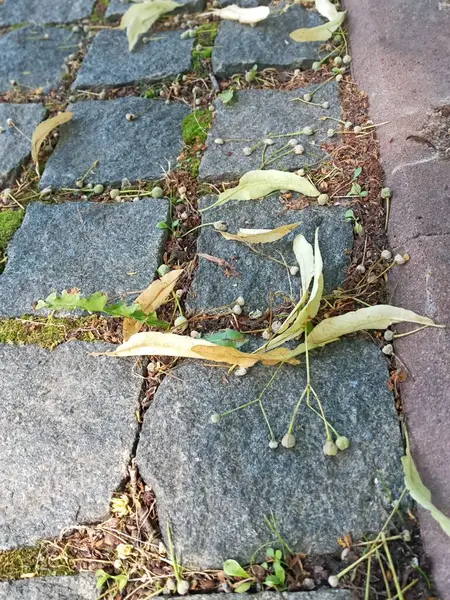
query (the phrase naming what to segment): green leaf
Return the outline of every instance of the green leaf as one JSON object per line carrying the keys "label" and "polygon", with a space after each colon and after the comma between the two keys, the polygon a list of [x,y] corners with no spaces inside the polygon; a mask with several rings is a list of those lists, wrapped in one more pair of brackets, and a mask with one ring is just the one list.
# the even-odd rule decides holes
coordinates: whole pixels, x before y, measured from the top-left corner
{"label": "green leaf", "polygon": [[272,587],[276,587],[280,585],[280,582],[277,576],[275,575],[268,575],[264,581],[265,585]]}
{"label": "green leaf", "polygon": [[367,197],[368,193],[368,191],[363,191],[360,193],[360,197]]}
{"label": "green leaf", "polygon": [[279,190],[288,190],[295,191],[309,197],[316,197],[321,194],[307,178],[299,176],[293,173],[275,170],[254,170],[248,172],[242,176],[237,187],[229,189],[219,195],[217,202],[202,210],[207,210],[214,207],[222,205],[231,200],[251,200],[260,198]]}
{"label": "green leaf", "polygon": [[348,221],[350,221],[355,219],[355,215],[353,210],[352,209],[348,209],[344,214],[344,218]]}
{"label": "green leaf", "polygon": [[439,524],[445,533],[450,537],[450,518],[443,514],[431,501],[431,492],[423,483],[411,455],[408,438],[407,437],[406,455],[401,458],[404,474],[405,485],[409,493],[414,500],[424,508],[430,512],[432,516]]}
{"label": "green leaf", "polygon": [[274,558],[275,556],[275,550],[273,548],[269,547],[266,551],[266,556],[270,558]]}
{"label": "green leaf", "polygon": [[243,569],[237,561],[231,559],[225,561],[223,565],[223,569],[226,575],[234,577],[247,578],[252,577],[250,573]]}
{"label": "green leaf", "polygon": [[353,179],[357,179],[360,175],[362,171],[362,169],[361,167],[357,167],[354,172]]}
{"label": "green leaf", "polygon": [[280,562],[276,561],[274,564],[274,569],[275,575],[279,581],[280,585],[284,585],[285,581],[285,576],[286,576],[284,568],[281,566]]}
{"label": "green leaf", "polygon": [[95,572],[96,579],[97,577],[96,584],[96,588],[99,589],[103,587],[106,582],[111,576],[102,569],[100,569]]}
{"label": "green leaf", "polygon": [[156,224],[156,228],[161,229],[169,229],[169,227],[167,223],[163,221],[161,221]]}
{"label": "green leaf", "polygon": [[227,104],[231,102],[234,96],[235,92],[233,88],[230,88],[224,91],[219,94],[218,93],[218,98],[225,104]]}
{"label": "green leaf", "polygon": [[152,1],[137,3],[130,7],[123,16],[120,23],[119,28],[127,30],[127,34],[129,45],[129,51],[133,50],[137,42],[140,35],[148,31],[158,18],[162,15],[172,11],[182,5],[170,0],[150,0]]}
{"label": "green leaf", "polygon": [[333,20],[338,14],[338,12],[335,5],[330,2],[330,0],[315,0],[315,6],[316,10],[323,16],[329,20]]}
{"label": "green leaf", "polygon": [[281,550],[276,550],[275,555],[275,557],[279,562],[282,558],[282,554]]}
{"label": "green leaf", "polygon": [[120,592],[122,592],[126,586],[128,582],[128,576],[125,574],[120,574],[112,577],[116,581],[119,593]]}
{"label": "green leaf", "polygon": [[251,582],[244,582],[235,588],[235,592],[238,593],[243,593],[247,592],[250,588],[251,586]]}
{"label": "green leaf", "polygon": [[225,329],[225,330],[210,334],[204,337],[206,340],[216,344],[224,346],[229,347],[239,348],[247,343],[248,339],[239,332],[234,330],[229,329]]}
{"label": "green leaf", "polygon": [[319,26],[311,28],[302,28],[294,31],[289,35],[294,41],[301,42],[327,41],[332,35],[342,24],[346,15],[346,11],[338,12],[334,19],[329,21],[329,22]]}

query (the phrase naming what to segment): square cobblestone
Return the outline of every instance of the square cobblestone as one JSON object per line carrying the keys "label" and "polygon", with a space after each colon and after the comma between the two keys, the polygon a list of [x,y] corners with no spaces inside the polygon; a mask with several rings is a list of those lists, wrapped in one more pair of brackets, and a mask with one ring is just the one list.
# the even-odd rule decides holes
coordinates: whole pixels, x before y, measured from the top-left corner
{"label": "square cobblestone", "polygon": [[34,23],[67,23],[90,16],[93,10],[96,0],[4,0],[0,7],[0,26],[12,25],[29,22]]}
{"label": "square cobblestone", "polygon": [[[119,184],[125,176],[131,181],[160,179],[167,170],[173,167],[182,148],[182,120],[190,112],[188,108],[180,103],[165,104],[163,100],[149,100],[142,98],[126,97],[115,100],[103,101],[84,101],[69,106],[68,110],[74,113],[73,119],[59,128],[60,134],[57,146],[47,162],[40,184],[42,188],[49,186],[57,187],[70,187],[98,161],[98,166],[86,177],[85,182]],[[125,118],[128,113],[137,116],[135,120],[130,121]]]}
{"label": "square cobblestone", "polygon": [[60,84],[65,71],[64,60],[68,55],[77,51],[81,36],[70,29],[30,25],[13,30],[0,37],[0,94],[13,88],[11,81],[15,81],[18,86],[24,86],[27,90],[42,87],[46,92]]}
{"label": "square cobblestone", "polygon": [[96,580],[94,574],[83,573],[75,576],[57,576],[41,578],[29,578],[24,580],[8,581],[0,582],[0,600],[95,600],[99,597],[99,592],[96,588]]}
{"label": "square cobblestone", "polygon": [[[17,173],[20,167],[30,155],[31,151],[31,146],[29,141],[35,128],[45,116],[46,110],[42,105],[36,104],[16,104],[2,103],[0,106],[0,186],[4,186],[12,180]],[[6,121],[11,118],[23,135],[13,127],[10,127]]]}
{"label": "square cobblestone", "polygon": [[17,346],[0,344],[0,372],[2,384],[0,392],[0,427],[2,432],[0,446],[0,550],[34,544],[38,539],[58,536],[63,528],[100,521],[107,517],[111,497],[125,479],[138,428],[135,414],[142,382],[133,373],[133,361],[112,360],[108,357],[90,356],[90,352],[112,351],[113,345],[100,343],[68,342],[51,351],[33,345]]}
{"label": "square cobblestone", "polygon": [[173,31],[161,32],[154,35],[155,39],[147,43],[140,43],[133,52],[129,52],[126,33],[122,31],[111,31],[105,30],[98,33],[83,63],[72,88],[77,89],[131,85],[139,83],[150,83],[177,76],[190,70],[192,63],[192,50],[195,39],[181,39],[179,31]]}
{"label": "square cobblestone", "polygon": [[161,261],[166,232],[155,227],[159,221],[166,221],[168,213],[168,200],[143,199],[137,202],[117,204],[105,204],[86,202],[74,202],[57,205],[50,205],[38,202],[28,207],[22,226],[15,234],[8,248],[8,261],[4,272],[0,277],[0,316],[18,316],[31,313],[34,303],[55,291],[60,292],[64,289],[79,288],[84,296],[97,291],[107,292],[111,298],[133,290],[142,290],[150,284]]}
{"label": "square cobblestone", "polygon": [[[264,311],[270,309],[271,293],[279,292],[280,296],[271,300],[277,305],[281,298],[292,294],[286,267],[272,261],[267,256],[280,260],[281,255],[289,266],[297,265],[291,245],[295,236],[302,233],[310,243],[314,242],[315,229],[319,226],[319,240],[324,263],[325,288],[328,293],[341,285],[345,279],[353,243],[352,225],[344,219],[345,208],[312,206],[302,210],[287,210],[279,201],[277,196],[271,196],[262,201],[233,201],[204,213],[204,222],[225,221],[231,234],[237,232],[239,228],[270,229],[289,223],[301,222],[299,227],[276,243],[255,246],[260,254],[256,254],[244,244],[226,239],[212,227],[202,227],[198,242],[198,252],[224,259],[233,268],[227,270],[212,261],[200,257],[188,300],[189,309],[194,312],[208,312],[217,307],[234,303],[239,296],[244,297],[246,303],[243,309],[245,313],[258,309]],[[299,276],[290,277],[294,295],[298,300],[300,283]],[[201,199],[202,208],[211,204],[217,199],[214,195]]]}
{"label": "square cobblestone", "polygon": [[[182,7],[171,12],[170,15],[185,13],[191,13],[203,11],[206,5],[206,0],[176,0]],[[131,4],[131,0],[110,0],[105,16],[108,18],[117,18],[124,14],[128,9]]]}
{"label": "square cobblestone", "polygon": [[[321,148],[321,144],[328,140],[327,131],[335,122],[319,120],[323,117],[340,118],[340,111],[337,85],[333,82],[318,90],[313,99],[316,104],[329,103],[329,107],[315,106],[293,99],[302,98],[305,93],[313,93],[317,86],[302,88],[290,92],[265,90],[245,90],[236,93],[234,101],[226,106],[220,99],[215,100],[216,114],[213,125],[208,134],[205,152],[200,167],[200,178],[208,180],[231,180],[239,178],[248,171],[261,168],[285,170],[293,170],[317,163],[327,156]],[[304,147],[304,153],[300,155],[294,153],[287,142],[292,139],[297,139],[298,143]],[[263,140],[272,136],[274,143],[266,148],[264,165],[263,163]],[[249,156],[244,155],[243,150],[256,144],[260,146]],[[305,126],[311,127],[314,135],[305,135],[301,133]],[[224,140],[224,144],[215,144],[216,139]]]}
{"label": "square cobblestone", "polygon": [[[230,76],[251,69],[255,63],[259,70],[271,67],[281,69],[310,68],[313,62],[318,60],[319,54],[320,42],[298,43],[291,39],[289,34],[299,28],[308,28],[323,24],[323,20],[316,12],[310,11],[301,6],[292,5],[287,12],[279,14],[273,14],[263,21],[252,27],[231,21],[226,21],[221,23],[212,56],[212,65],[214,73],[220,77]],[[254,4],[245,4],[246,7]]]}

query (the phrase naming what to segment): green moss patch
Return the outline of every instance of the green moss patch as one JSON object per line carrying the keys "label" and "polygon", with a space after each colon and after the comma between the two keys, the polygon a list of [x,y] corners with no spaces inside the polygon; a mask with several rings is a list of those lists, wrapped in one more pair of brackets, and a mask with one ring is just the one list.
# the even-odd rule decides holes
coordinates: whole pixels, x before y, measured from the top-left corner
{"label": "green moss patch", "polygon": [[82,317],[77,319],[71,318],[25,316],[20,319],[6,319],[0,320],[0,343],[7,344],[37,344],[44,348],[51,349],[66,341],[74,340],[93,342],[97,340],[103,340],[108,328],[108,320],[100,317]]}
{"label": "green moss patch", "polygon": [[51,558],[46,554],[44,545],[38,545],[33,547],[17,549],[9,551],[0,552],[0,580],[4,580],[21,579],[24,575],[45,576],[50,576],[71,575],[77,573],[62,560]]}
{"label": "green moss patch", "polygon": [[208,110],[198,110],[186,116],[183,121],[182,128],[183,141],[189,146],[196,145],[203,145],[206,141],[208,130],[212,122],[212,113]]}
{"label": "green moss patch", "polygon": [[209,70],[209,64],[215,40],[217,36],[219,24],[218,22],[213,22],[209,23],[206,23],[198,27],[196,31],[196,39],[192,56],[194,72],[204,76]]}
{"label": "green moss patch", "polygon": [[25,214],[25,210],[8,210],[0,212],[0,273],[3,271],[5,262],[5,254],[7,246],[14,234],[21,224]]}

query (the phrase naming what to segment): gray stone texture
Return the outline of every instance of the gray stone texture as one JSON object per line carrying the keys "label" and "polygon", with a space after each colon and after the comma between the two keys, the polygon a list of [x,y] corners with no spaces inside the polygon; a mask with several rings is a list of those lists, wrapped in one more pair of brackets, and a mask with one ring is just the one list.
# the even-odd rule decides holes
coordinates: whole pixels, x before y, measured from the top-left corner
{"label": "gray stone texture", "polygon": [[112,493],[118,489],[127,474],[127,467],[138,430],[135,414],[140,392],[141,381],[132,373],[133,361],[114,360],[107,357],[90,356],[89,353],[113,350],[114,346],[102,343],[71,342],[63,344],[51,351],[32,345],[17,346],[0,345],[1,402],[0,423],[2,434],[0,443],[0,550],[35,544],[38,539],[58,536],[63,528],[102,520],[107,516]]}
{"label": "gray stone texture", "polygon": [[[301,222],[300,226],[278,242],[255,246],[258,252],[280,260],[282,255],[288,266],[298,265],[291,247],[295,236],[302,233],[310,243],[314,243],[315,228],[319,227],[319,241],[324,263],[325,290],[330,292],[344,283],[353,243],[352,227],[344,218],[345,209],[313,206],[300,210],[286,210],[277,196],[271,196],[262,201],[230,201],[225,205],[204,213],[203,222],[226,221],[230,233],[236,233],[239,228],[270,229],[289,223]],[[224,268],[215,263],[200,257],[188,302],[189,308],[196,312],[207,312],[216,307],[233,303],[240,295],[246,299],[245,312],[257,309],[268,310],[271,298],[276,305],[282,298],[290,295],[289,277],[285,267],[253,252],[243,243],[227,240],[212,227],[205,227],[201,231],[198,243],[198,252],[207,254],[224,259],[235,268],[235,273],[227,273]],[[291,275],[294,298],[298,301],[300,294],[300,277]],[[201,199],[201,207],[211,204],[218,198],[211,196]],[[277,298],[273,297],[273,292],[282,292]]]}
{"label": "gray stone texture", "polygon": [[[205,9],[206,4],[206,0],[176,0],[182,7],[171,12],[170,15],[185,13],[192,13],[202,11]],[[124,14],[132,4],[130,0],[110,0],[106,13],[106,18],[117,18]]]}
{"label": "gray stone texture", "polygon": [[318,59],[319,55],[320,42],[298,43],[291,39],[289,34],[296,29],[321,25],[324,21],[316,12],[310,11],[299,5],[292,5],[287,12],[270,16],[265,20],[252,27],[231,21],[226,21],[221,23],[212,56],[212,67],[215,74],[221,77],[229,76],[250,69],[256,63],[259,70],[270,67],[282,69],[310,68],[313,62]]}
{"label": "gray stone texture", "polygon": [[6,581],[0,582],[0,600],[96,600],[100,594],[96,588],[96,580],[94,574],[81,574],[74,576],[59,576],[43,578],[37,578],[13,581]]}
{"label": "gray stone texture", "polygon": [[[450,285],[450,227],[449,160],[440,160],[436,150],[407,137],[417,135],[433,140],[433,132],[421,133],[430,124],[428,115],[437,108],[449,106],[449,79],[444,74],[443,65],[450,64],[450,45],[447,40],[450,27],[450,11],[447,2],[429,0],[413,3],[403,0],[394,3],[384,0],[374,3],[369,0],[346,0],[353,60],[352,68],[357,84],[369,94],[371,117],[375,123],[389,121],[389,126],[377,128],[382,165],[386,175],[386,183],[393,191],[388,234],[390,243],[396,251],[409,252],[411,259],[406,266],[390,271],[390,285],[395,303],[431,317],[448,328],[441,330],[430,330],[399,339],[396,345],[396,352],[408,369],[408,379],[402,386],[402,395],[414,459],[425,484],[431,489],[434,503],[446,514],[450,514],[450,437],[448,429],[450,376],[447,357],[450,351],[450,316],[448,296]],[[433,564],[432,572],[441,600],[450,600],[450,547],[448,538],[427,511],[420,511],[421,534],[425,549]]]}
{"label": "gray stone texture", "polygon": [[133,52],[129,52],[126,32],[106,30],[98,33],[83,63],[72,88],[77,89],[85,89],[99,87],[110,87],[154,82],[177,76],[190,70],[192,62],[191,56],[194,39],[180,39],[180,31],[157,32],[152,35],[155,39],[147,43],[140,43]]}
{"label": "gray stone texture", "polygon": [[[99,161],[97,167],[86,177],[85,182],[117,184],[125,177],[131,181],[159,179],[168,169],[173,167],[182,148],[182,120],[190,112],[188,108],[180,103],[165,104],[163,100],[150,100],[134,97],[127,97],[109,101],[87,101],[69,105],[68,110],[74,113],[74,119],[60,127],[60,136],[56,149],[50,157],[41,180],[41,188],[49,186],[57,187],[74,186],[75,182],[92,167],[95,161]],[[128,113],[136,116],[136,120],[130,122],[125,118]]]}
{"label": "gray stone texture", "polygon": [[77,51],[80,35],[73,32],[69,29],[38,26],[28,26],[13,30],[0,37],[0,94],[13,88],[11,81],[15,81],[20,86],[27,90],[35,88],[43,87],[46,92],[60,84],[64,73],[64,59],[70,54]]}
{"label": "gray stone texture", "polygon": [[[302,155],[295,154],[290,147],[284,149],[288,154],[266,165],[267,169],[293,170],[317,163],[327,155],[319,146],[327,140],[327,130],[333,126],[334,121],[320,121],[320,117],[340,118],[340,112],[337,85],[330,83],[319,90],[314,96],[314,102],[319,103],[328,101],[331,108],[325,109],[293,100],[313,91],[317,86],[298,89],[294,91],[248,90],[237,92],[233,102],[226,105],[219,99],[215,101],[216,113],[213,125],[208,134],[207,147],[200,166],[200,178],[209,180],[236,179],[248,171],[260,168],[262,160],[262,145],[249,156],[243,154],[243,148],[253,146],[271,136],[290,134],[286,137],[274,138],[274,144],[267,147],[265,159],[268,160],[294,137],[304,147],[305,151]],[[305,126],[310,126],[315,133],[311,137],[300,133]],[[223,145],[213,143],[216,138],[224,139]]]}
{"label": "gray stone texture", "polygon": [[218,0],[221,7],[228,6],[232,4],[235,4],[241,7],[248,8],[264,5],[268,5],[271,3],[270,0]]}
{"label": "gray stone texture", "polygon": [[[9,183],[17,173],[20,167],[30,155],[31,150],[29,141],[26,137],[31,138],[33,131],[40,121],[44,119],[46,112],[45,108],[41,105],[37,104],[12,104],[2,103],[0,106],[0,187]],[[23,135],[13,127],[10,127],[7,123],[7,119],[12,119]]]}
{"label": "gray stone texture", "polygon": [[[269,591],[251,594],[252,600],[352,600],[351,592],[346,590],[336,590],[324,589],[311,592],[269,592]],[[199,600],[223,600],[223,596],[220,592],[215,594],[196,594],[196,598]]]}
{"label": "gray stone texture", "polygon": [[13,25],[23,23],[31,23],[35,24],[50,23],[67,23],[90,16],[94,7],[96,0],[4,0],[0,7],[0,26]]}
{"label": "gray stone texture", "polygon": [[[143,199],[135,203],[107,204],[84,202],[74,202],[57,205],[34,203],[29,206],[22,225],[15,235],[8,248],[8,262],[4,272],[0,277],[0,316],[18,316],[30,313],[35,302],[46,297],[54,291],[60,292],[64,289],[79,288],[84,296],[97,291],[107,292],[110,297],[115,297],[130,291],[144,289],[153,280],[155,271],[161,260],[165,238],[165,232],[156,228],[157,221],[166,221],[168,213],[168,202],[164,200]],[[131,300],[132,296],[126,295],[127,301]]]}
{"label": "gray stone texture", "polygon": [[[379,531],[390,509],[386,488],[396,497],[403,487],[400,457],[403,451],[393,396],[387,387],[388,373],[386,362],[378,347],[361,338],[341,340],[309,355],[312,383],[322,402],[328,419],[339,432],[351,440],[350,448],[334,457],[326,457],[322,451],[325,435],[322,420],[303,405],[294,430],[298,444],[292,449],[270,450],[268,433],[258,405],[233,413],[215,425],[210,422],[210,416],[233,408],[258,397],[274,372],[272,367],[255,366],[245,377],[227,376],[224,371],[194,362],[185,363],[163,380],[145,417],[137,452],[137,464],[144,481],[155,489],[162,532],[170,522],[175,546],[186,564],[196,568],[221,567],[224,560],[232,558],[247,564],[255,550],[272,539],[263,517],[275,514],[281,535],[296,551],[310,553],[332,552],[338,548],[337,538],[350,531],[357,540],[366,530]],[[300,366],[284,366],[266,394],[264,405],[277,439],[281,439],[287,430],[292,412],[305,386],[306,374],[303,360]]]}

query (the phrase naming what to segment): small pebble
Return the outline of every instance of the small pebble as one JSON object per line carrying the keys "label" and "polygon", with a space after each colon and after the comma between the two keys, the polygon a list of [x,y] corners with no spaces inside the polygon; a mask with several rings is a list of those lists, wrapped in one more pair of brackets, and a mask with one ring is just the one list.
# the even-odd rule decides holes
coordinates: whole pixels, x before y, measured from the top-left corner
{"label": "small pebble", "polygon": [[72,32],[76,33],[80,32],[80,27],[78,25],[74,25],[72,28]]}
{"label": "small pebble", "polygon": [[303,145],[298,144],[293,147],[293,152],[298,155],[302,155],[304,152],[305,150]]}
{"label": "small pebble", "polygon": [[385,355],[390,356],[393,354],[394,350],[392,344],[386,344],[382,349],[382,351]]}
{"label": "small pebble", "polygon": [[341,554],[341,561],[345,561],[348,556],[350,552],[350,549],[348,548],[344,548]]}
{"label": "small pebble", "polygon": [[237,315],[241,315],[242,313],[242,309],[240,305],[238,304],[237,304],[233,306],[232,311],[233,313]]}
{"label": "small pebble", "polygon": [[103,90],[99,93],[98,97],[100,100],[104,100],[106,97],[106,92],[107,91]]}
{"label": "small pebble", "polygon": [[184,294],[184,290],[182,289],[178,289],[175,293],[178,298],[181,298]]}
{"label": "small pebble", "polygon": [[248,371],[249,370],[243,367],[239,367],[234,371],[234,375],[237,377],[242,377],[246,375]]}
{"label": "small pebble", "polygon": [[171,271],[170,267],[168,265],[164,264],[163,264],[158,267],[157,272],[161,277],[165,275]]}
{"label": "small pebble", "polygon": [[181,220],[185,221],[188,220],[189,216],[187,212],[182,212],[180,216]]}
{"label": "small pebble", "polygon": [[166,581],[165,585],[165,589],[169,592],[174,592],[176,589],[176,580],[172,578],[168,578]]}
{"label": "small pebble", "polygon": [[299,267],[297,266],[291,266],[289,269],[289,271],[292,276],[296,276],[299,272]]}
{"label": "small pebble", "polygon": [[305,578],[302,582],[302,588],[306,589],[307,590],[313,590],[315,587],[315,583],[313,579],[309,578]]}
{"label": "small pebble", "polygon": [[125,116],[126,120],[130,122],[136,120],[136,116],[135,115],[131,113],[127,113]]}

